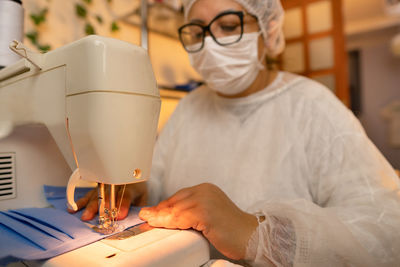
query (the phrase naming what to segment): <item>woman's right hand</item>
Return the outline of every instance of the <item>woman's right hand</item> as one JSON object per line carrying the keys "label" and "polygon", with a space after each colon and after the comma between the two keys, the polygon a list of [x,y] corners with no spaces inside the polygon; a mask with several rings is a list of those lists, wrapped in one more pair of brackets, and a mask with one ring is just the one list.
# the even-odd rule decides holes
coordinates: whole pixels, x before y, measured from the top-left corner
{"label": "woman's right hand", "polygon": [[[123,191],[124,186],[116,186],[116,208],[120,208],[117,218],[117,220],[121,220],[125,218],[128,214],[131,204],[138,206],[145,206],[147,203],[147,187],[146,182],[142,182],[127,185]],[[95,188],[88,192],[83,198],[79,199],[76,203],[78,207],[78,211],[85,208],[80,220],[87,221],[93,219],[98,212],[98,203],[97,188]],[[110,192],[106,191],[106,208],[109,204],[109,193]],[[77,212],[70,209],[68,209],[68,212],[73,213]]]}

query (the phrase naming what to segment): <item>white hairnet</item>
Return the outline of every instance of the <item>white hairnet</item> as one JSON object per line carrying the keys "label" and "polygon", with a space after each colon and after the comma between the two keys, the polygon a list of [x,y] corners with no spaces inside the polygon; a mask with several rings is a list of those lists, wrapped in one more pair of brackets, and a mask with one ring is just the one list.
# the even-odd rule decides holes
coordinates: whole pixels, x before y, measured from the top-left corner
{"label": "white hairnet", "polygon": [[[267,55],[274,56],[280,54],[283,50],[285,46],[285,42],[283,34],[283,26],[284,12],[280,0],[233,0],[241,5],[251,14],[256,16],[265,41],[265,45],[268,51]],[[196,0],[181,0],[184,6],[185,18],[187,18],[189,12],[192,6]]]}

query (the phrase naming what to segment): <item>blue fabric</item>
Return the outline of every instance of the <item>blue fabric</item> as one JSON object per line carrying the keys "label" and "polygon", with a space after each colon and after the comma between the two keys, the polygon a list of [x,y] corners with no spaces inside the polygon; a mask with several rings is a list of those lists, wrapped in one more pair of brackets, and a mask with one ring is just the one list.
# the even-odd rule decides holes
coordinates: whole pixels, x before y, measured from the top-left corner
{"label": "blue fabric", "polygon": [[[54,208],[67,211],[66,191],[65,187],[50,186],[44,185],[44,190],[45,196],[47,200]],[[76,187],[74,197],[75,201],[85,196],[89,191],[93,189],[94,188],[84,188]],[[77,212],[73,215],[78,218],[81,218],[83,211],[83,210]],[[95,218],[94,218],[90,221],[87,222],[91,224],[96,224],[98,219],[97,215]]]}
{"label": "blue fabric", "polygon": [[[46,197],[48,201],[54,208],[29,208],[4,211],[0,211],[0,265],[4,265],[20,259],[27,260],[36,260],[50,258],[97,241],[108,236],[95,232],[83,222],[80,220],[81,212],[71,215],[66,210],[66,202],[65,187],[44,186]],[[139,207],[132,207],[126,219],[119,221],[120,231],[136,225],[144,222],[138,218]],[[75,195],[76,199],[78,199],[86,194],[91,188],[77,188]],[[96,224],[97,217],[88,223]]]}

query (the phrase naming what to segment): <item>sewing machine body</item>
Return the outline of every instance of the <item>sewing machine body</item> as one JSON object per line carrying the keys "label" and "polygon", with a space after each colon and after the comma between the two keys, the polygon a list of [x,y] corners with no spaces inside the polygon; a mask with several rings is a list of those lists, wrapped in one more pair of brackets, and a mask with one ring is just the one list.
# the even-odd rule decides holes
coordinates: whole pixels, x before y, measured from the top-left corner
{"label": "sewing machine body", "polygon": [[154,229],[147,232],[141,233],[137,235],[131,236],[132,231],[125,231],[119,234],[124,234],[128,236],[124,239],[105,239],[76,250],[61,255],[45,261],[33,262],[24,262],[24,264],[29,266],[56,267],[83,266],[125,266],[152,267],[156,266],[163,267],[197,267],[206,263],[209,259],[209,246],[207,241],[198,233],[192,230],[180,230]]}
{"label": "sewing machine body", "polygon": [[[72,171],[79,167],[80,177],[84,181],[118,185],[143,181],[149,177],[159,111],[161,102],[149,59],[145,50],[125,42],[97,36],[90,36],[43,55],[27,54],[25,58],[0,71],[0,210],[27,207],[43,207],[48,205],[45,201],[42,188],[43,184],[66,186]],[[149,231],[118,240],[106,239],[43,262],[30,263],[30,265],[59,266],[81,265],[86,264],[94,265],[139,266],[199,266],[209,259],[208,242],[197,232],[160,229],[154,229]]]}

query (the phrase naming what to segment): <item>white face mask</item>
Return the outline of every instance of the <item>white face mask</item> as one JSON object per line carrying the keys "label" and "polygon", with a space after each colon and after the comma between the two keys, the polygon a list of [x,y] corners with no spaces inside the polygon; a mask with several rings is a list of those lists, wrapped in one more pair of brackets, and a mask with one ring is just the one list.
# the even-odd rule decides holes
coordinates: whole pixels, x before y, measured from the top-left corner
{"label": "white face mask", "polygon": [[[189,53],[189,58],[193,67],[203,78],[210,88],[224,95],[235,95],[240,93],[247,89],[255,80],[260,70],[264,68],[258,57],[258,42],[259,32],[243,34],[242,38],[239,42],[226,46],[220,46],[209,36],[206,37],[203,49],[195,53]],[[237,39],[237,36],[224,37],[229,38]]]}

